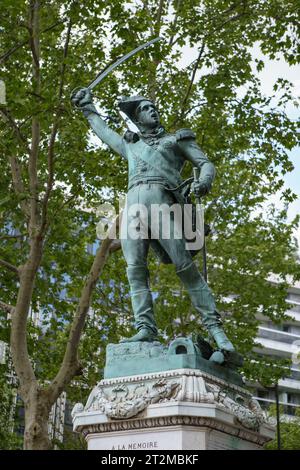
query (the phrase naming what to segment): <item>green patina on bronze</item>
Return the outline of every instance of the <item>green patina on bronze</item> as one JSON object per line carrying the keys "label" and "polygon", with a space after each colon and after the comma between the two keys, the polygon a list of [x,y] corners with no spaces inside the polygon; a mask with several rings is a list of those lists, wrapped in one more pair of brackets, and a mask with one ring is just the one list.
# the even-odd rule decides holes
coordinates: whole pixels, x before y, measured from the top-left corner
{"label": "green patina on bronze", "polygon": [[215,363],[212,357],[213,351],[203,339],[199,337],[199,342],[195,342],[189,338],[177,338],[171,342],[169,346],[165,346],[156,341],[150,343],[146,342],[142,342],[115,344],[108,344],[106,350],[106,365],[104,371],[104,379],[132,376],[143,374],[182,369],[197,369],[201,371],[215,376],[227,382],[240,386],[244,386],[243,379],[237,370],[242,364],[242,360],[239,354],[234,352],[228,353],[222,365]]}
{"label": "green patina on bronze", "polygon": [[[96,135],[113,150],[128,161],[128,190],[126,211],[131,204],[141,203],[150,211],[151,204],[166,204],[170,206],[175,202],[185,204],[184,194],[178,189],[174,189],[183,183],[181,172],[186,161],[190,161],[199,171],[199,180],[193,183],[192,189],[196,195],[203,196],[209,192],[215,175],[214,165],[207,158],[196,143],[195,134],[189,129],[180,129],[172,134],[168,133],[160,123],[159,113],[154,103],[141,95],[122,99],[119,103],[119,107],[138,128],[138,133],[127,131],[123,137],[110,128],[100,117],[92,101],[92,96],[89,88],[83,88],[72,97],[73,103],[83,111]],[[186,239],[172,236],[168,240],[161,237],[157,239],[122,239],[122,248],[127,264],[127,274],[131,292],[131,296],[137,334],[123,342],[154,341],[157,334],[152,297],[149,286],[149,274],[147,264],[147,256],[150,247],[155,250],[162,262],[174,264],[178,275],[188,292],[195,308],[200,315],[203,323],[220,350],[233,351],[234,347],[223,331],[221,318],[211,291],[193,261],[192,254],[186,247]],[[171,227],[171,234],[175,227]]]}

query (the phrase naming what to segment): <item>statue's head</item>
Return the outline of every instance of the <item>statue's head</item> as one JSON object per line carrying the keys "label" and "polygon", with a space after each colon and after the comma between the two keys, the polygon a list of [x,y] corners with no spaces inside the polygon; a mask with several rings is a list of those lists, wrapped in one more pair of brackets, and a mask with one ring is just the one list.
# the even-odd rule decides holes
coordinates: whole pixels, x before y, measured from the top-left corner
{"label": "statue's head", "polygon": [[151,129],[157,127],[159,124],[159,114],[156,107],[153,102],[145,99],[139,103],[135,111],[135,117],[137,125],[140,126],[138,125]]}
{"label": "statue's head", "polygon": [[139,129],[143,131],[148,129],[150,130],[155,128],[159,126],[160,122],[159,115],[158,111],[154,103],[150,100],[144,97],[140,96],[133,96],[128,98],[124,98],[118,103],[120,108],[130,119]]}

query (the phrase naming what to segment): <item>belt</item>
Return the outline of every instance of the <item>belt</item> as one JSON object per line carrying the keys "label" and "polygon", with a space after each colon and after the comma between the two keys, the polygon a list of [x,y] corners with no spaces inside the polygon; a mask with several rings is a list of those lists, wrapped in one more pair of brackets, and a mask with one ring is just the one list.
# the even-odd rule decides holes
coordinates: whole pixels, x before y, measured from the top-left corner
{"label": "belt", "polygon": [[141,184],[145,184],[152,183],[164,185],[165,189],[169,191],[176,191],[180,190],[189,185],[194,181],[193,177],[192,177],[185,180],[184,181],[176,187],[172,188],[168,187],[168,183],[164,180],[159,181],[157,178],[151,178],[140,180],[128,186],[128,191],[134,187]]}
{"label": "belt", "polygon": [[164,185],[166,187],[167,183],[165,180],[161,180],[161,181],[156,178],[148,178],[140,180],[139,180],[133,183],[128,186],[128,191],[134,187],[139,185],[142,184],[150,184],[148,183],[159,184]]}

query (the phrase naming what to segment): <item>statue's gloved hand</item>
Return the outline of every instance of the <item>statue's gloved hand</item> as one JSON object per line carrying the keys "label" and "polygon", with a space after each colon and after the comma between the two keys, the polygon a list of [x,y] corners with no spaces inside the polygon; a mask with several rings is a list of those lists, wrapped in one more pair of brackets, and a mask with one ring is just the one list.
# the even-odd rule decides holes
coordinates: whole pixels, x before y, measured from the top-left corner
{"label": "statue's gloved hand", "polygon": [[197,197],[205,196],[210,191],[211,187],[211,185],[209,181],[205,179],[201,179],[201,177],[198,181],[194,181],[191,186],[191,190],[195,195]]}
{"label": "statue's gloved hand", "polygon": [[88,88],[83,88],[78,90],[72,95],[71,100],[72,104],[77,107],[81,109],[84,113],[86,115],[91,114],[89,113],[93,112],[97,114],[97,111],[92,101],[92,94],[90,89]]}

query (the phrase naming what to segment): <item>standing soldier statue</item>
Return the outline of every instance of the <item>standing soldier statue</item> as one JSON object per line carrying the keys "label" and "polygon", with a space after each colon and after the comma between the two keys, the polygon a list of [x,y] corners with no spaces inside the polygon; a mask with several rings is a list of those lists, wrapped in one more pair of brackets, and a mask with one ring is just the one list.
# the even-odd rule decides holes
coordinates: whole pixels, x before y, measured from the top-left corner
{"label": "standing soldier statue", "polygon": [[[150,214],[152,204],[166,204],[170,207],[177,202],[183,204],[184,200],[178,188],[183,182],[180,174],[186,160],[190,161],[199,171],[199,179],[193,183],[192,190],[197,197],[206,195],[210,190],[215,174],[214,166],[203,153],[195,141],[195,135],[190,129],[180,129],[173,134],[167,133],[161,124],[158,111],[154,103],[143,96],[134,96],[123,99],[118,103],[119,107],[138,128],[138,133],[127,131],[123,137],[110,128],[100,117],[92,101],[91,88],[82,88],[73,94],[72,103],[81,109],[96,135],[113,150],[128,161],[129,169],[127,202],[124,220],[130,221],[129,209],[134,204],[143,204]],[[153,341],[157,335],[157,329],[154,314],[152,297],[149,287],[149,273],[147,263],[147,257],[150,245],[160,253],[160,257],[163,262],[170,262],[174,264],[178,275],[188,292],[195,308],[201,316],[203,324],[221,351],[228,352],[235,350],[224,332],[220,315],[216,308],[214,297],[194,262],[190,250],[186,248],[186,241],[184,237],[178,238],[173,235],[176,230],[174,219],[170,218],[171,230],[169,239],[156,234],[157,229],[149,218],[149,237],[122,237],[121,242],[127,266],[127,274],[131,292],[132,305],[137,333],[122,342]]]}

